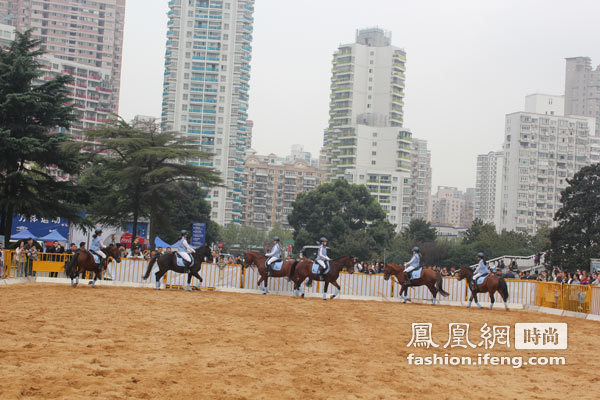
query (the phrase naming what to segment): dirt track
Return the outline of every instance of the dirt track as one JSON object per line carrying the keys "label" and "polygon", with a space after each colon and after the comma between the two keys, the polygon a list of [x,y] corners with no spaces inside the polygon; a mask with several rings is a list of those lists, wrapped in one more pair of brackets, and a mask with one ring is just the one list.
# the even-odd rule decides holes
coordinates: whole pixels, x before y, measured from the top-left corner
{"label": "dirt track", "polygon": [[[600,323],[528,312],[475,310],[452,307],[352,301],[299,300],[286,297],[207,292],[157,291],[145,289],[80,287],[75,290],[63,285],[28,284],[0,288],[0,398],[94,398],[251,399],[257,398],[348,399],[426,398],[439,399],[474,398],[473,387],[484,398],[598,398],[596,387],[600,369]],[[471,342],[479,341],[479,329],[485,321],[490,325],[511,324],[518,322],[567,322],[569,327],[569,350],[549,352],[515,350],[511,332],[511,349],[492,350],[493,355],[557,355],[566,357],[567,366],[513,368],[509,366],[462,367],[440,366],[407,366],[406,354],[431,355],[432,350],[406,348],[411,338],[411,322],[433,322],[434,340],[442,347],[448,339],[448,322],[471,322]],[[440,349],[437,354],[449,353],[453,356],[474,355],[485,351],[479,349]]]}

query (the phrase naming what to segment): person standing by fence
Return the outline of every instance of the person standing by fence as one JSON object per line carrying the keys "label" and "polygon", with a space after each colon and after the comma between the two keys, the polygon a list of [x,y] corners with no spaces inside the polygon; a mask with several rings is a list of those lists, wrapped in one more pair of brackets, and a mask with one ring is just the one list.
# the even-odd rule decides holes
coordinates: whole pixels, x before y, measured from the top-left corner
{"label": "person standing by fence", "polygon": [[16,250],[16,255],[15,264],[17,272],[16,273],[16,277],[20,277],[27,276],[26,266],[27,258],[27,251],[25,247],[25,241],[20,241]]}

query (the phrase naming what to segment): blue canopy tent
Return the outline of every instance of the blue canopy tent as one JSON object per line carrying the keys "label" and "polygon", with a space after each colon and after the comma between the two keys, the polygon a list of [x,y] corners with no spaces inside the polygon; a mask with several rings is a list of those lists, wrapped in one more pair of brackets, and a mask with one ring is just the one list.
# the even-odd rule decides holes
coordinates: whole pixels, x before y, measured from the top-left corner
{"label": "blue canopy tent", "polygon": [[155,238],[155,244],[156,248],[162,247],[163,248],[175,248],[174,245],[171,245],[167,243],[162,240],[157,236]]}
{"label": "blue canopy tent", "polygon": [[44,241],[50,241],[55,242],[53,241],[63,242],[67,242],[67,239],[61,235],[61,234],[56,231],[53,231],[48,234],[44,236],[39,238],[39,240]]}
{"label": "blue canopy tent", "polygon": [[11,240],[29,239],[30,238],[37,239],[29,230],[25,229],[16,234],[11,236]]}

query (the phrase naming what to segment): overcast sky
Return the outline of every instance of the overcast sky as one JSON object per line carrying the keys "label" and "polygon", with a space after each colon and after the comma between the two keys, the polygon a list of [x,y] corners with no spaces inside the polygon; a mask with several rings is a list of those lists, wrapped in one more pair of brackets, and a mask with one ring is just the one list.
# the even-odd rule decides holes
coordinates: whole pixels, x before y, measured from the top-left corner
{"label": "overcast sky", "polygon": [[[438,185],[456,186],[462,189],[475,186],[475,164],[477,154],[501,149],[505,114],[523,110],[525,94],[537,93],[564,94],[564,57],[590,56],[594,66],[600,63],[600,36],[598,32],[599,0],[368,0],[256,0],[249,116],[254,121],[253,146],[261,155],[272,152],[282,155],[288,154],[292,144],[299,143],[316,156],[322,144],[324,130],[327,126],[332,54],[340,44],[354,42],[356,28],[377,26],[392,31],[392,44],[407,51],[405,126],[411,129],[415,137],[427,140],[432,154],[433,193]],[[120,114],[128,120],[137,114],[160,116],[168,0],[127,0],[120,107]]]}

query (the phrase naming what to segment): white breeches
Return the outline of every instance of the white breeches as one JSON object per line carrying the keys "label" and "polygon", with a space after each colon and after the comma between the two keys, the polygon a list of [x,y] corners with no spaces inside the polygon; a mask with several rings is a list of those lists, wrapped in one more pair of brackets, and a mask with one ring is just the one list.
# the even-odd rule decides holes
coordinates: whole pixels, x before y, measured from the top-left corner
{"label": "white breeches", "polygon": [[317,263],[325,269],[327,268],[327,265],[326,265],[324,260],[319,260],[321,259],[315,261],[317,262]]}
{"label": "white breeches", "polygon": [[91,250],[93,253],[97,255],[103,259],[106,259],[106,254],[105,256],[104,252],[97,250]]}
{"label": "white breeches", "polygon": [[417,268],[417,266],[408,266],[410,267],[406,267],[405,270],[406,273],[410,273],[411,272]]}
{"label": "white breeches", "polygon": [[187,262],[191,262],[191,258],[189,253],[185,252],[178,252],[180,251],[176,252]]}
{"label": "white breeches", "polygon": [[271,264],[280,258],[274,256],[272,257],[271,257],[267,260],[267,264]]}
{"label": "white breeches", "polygon": [[475,281],[476,282],[479,277],[483,275],[483,273],[476,273],[473,277],[473,281]]}

